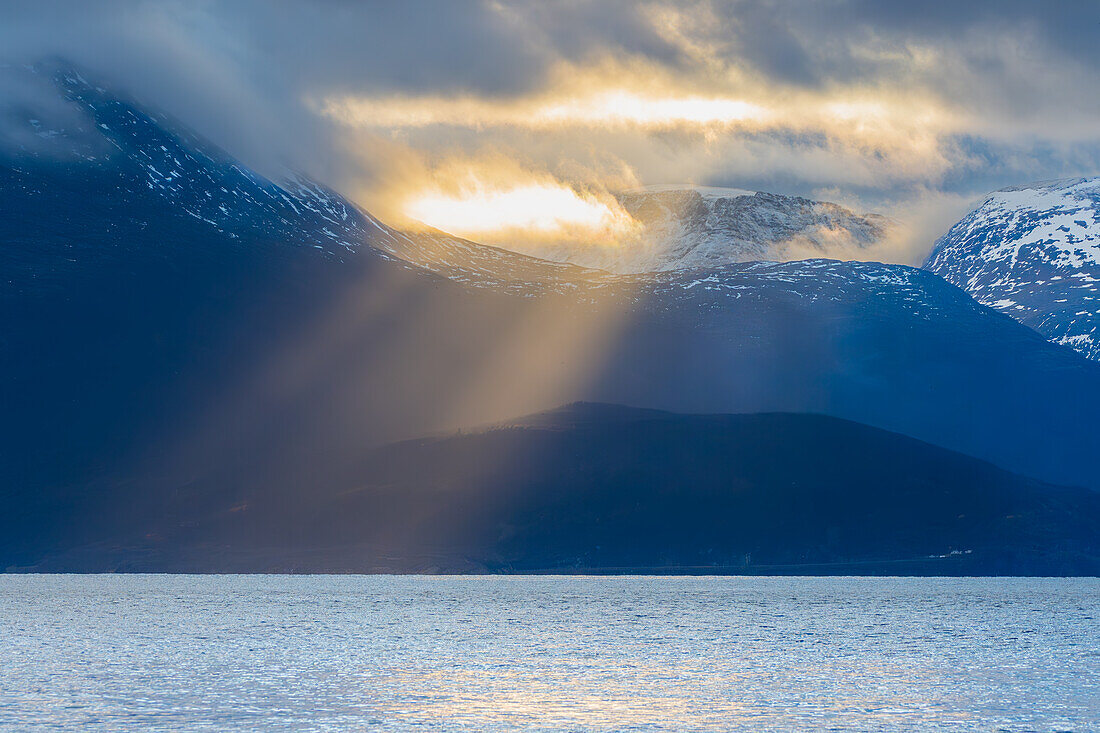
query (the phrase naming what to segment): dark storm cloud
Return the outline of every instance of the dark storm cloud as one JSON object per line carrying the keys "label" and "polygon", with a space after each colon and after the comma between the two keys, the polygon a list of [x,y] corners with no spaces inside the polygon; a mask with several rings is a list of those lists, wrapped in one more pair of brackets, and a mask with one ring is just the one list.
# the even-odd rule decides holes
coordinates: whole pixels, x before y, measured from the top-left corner
{"label": "dark storm cloud", "polygon": [[[19,63],[56,55],[73,60],[103,80],[175,115],[263,172],[296,167],[349,190],[390,162],[349,155],[348,129],[323,116],[308,102],[332,96],[467,96],[502,101],[539,93],[562,67],[580,69],[612,58],[659,70],[687,92],[743,82],[757,92],[839,94],[859,90],[920,106],[926,100],[951,123],[933,131],[939,146],[931,155],[940,167],[911,184],[964,195],[1025,180],[1092,173],[1100,158],[1095,122],[1100,109],[1100,3],[1011,0],[937,0],[918,2],[867,0],[755,0],[637,3],[624,0],[424,0],[417,2],[130,0],[43,0],[32,4],[0,0],[0,57]],[[873,175],[855,183],[841,174],[852,167],[830,137],[832,130],[777,129],[765,143],[750,137],[698,152],[696,182],[739,182],[755,166],[788,192],[809,193],[834,171],[840,184],[867,191],[881,184]],[[615,153],[645,178],[664,165],[675,175],[694,175],[665,139],[655,135],[644,154]],[[420,144],[473,149],[470,132],[421,135]],[[896,199],[906,185],[895,178],[883,184]]]}
{"label": "dark storm cloud", "polygon": [[168,110],[248,160],[262,166],[318,166],[318,158],[334,158],[326,126],[302,105],[303,95],[320,91],[382,89],[416,92],[431,89],[473,88],[486,93],[507,94],[537,81],[545,61],[518,36],[501,27],[500,17],[481,4],[439,1],[413,4],[319,2],[297,5],[251,1],[220,4],[194,2],[109,0],[99,3],[49,0],[7,7],[0,37],[0,54],[19,63],[58,55],[151,103]]}
{"label": "dark storm cloud", "polygon": [[472,93],[500,97],[537,88],[550,66],[563,56],[581,60],[598,53],[635,53],[675,65],[679,50],[663,41],[627,2],[503,5],[481,1],[427,0],[416,2],[345,2],[326,0],[296,4],[245,0],[223,3],[123,0],[89,3],[78,0],[47,0],[36,3],[4,3],[0,37],[0,57],[18,64],[58,55],[184,120],[255,165],[323,168],[339,162],[340,152],[331,148],[330,129],[302,104],[305,96],[341,93]]}
{"label": "dark storm cloud", "polygon": [[[418,2],[347,2],[273,3],[251,0],[223,3],[126,0],[46,0],[34,3],[3,3],[3,54],[26,57],[59,54],[119,76],[146,90],[165,85],[166,97],[182,79],[208,86],[246,84],[262,97],[298,103],[301,93],[322,90],[427,92],[472,91],[490,95],[518,93],[540,84],[549,65],[562,58],[580,62],[598,53],[639,55],[672,67],[688,65],[681,49],[657,33],[642,4],[612,0],[597,2],[483,2],[476,0],[422,0]],[[822,2],[741,0],[732,2],[671,5],[689,16],[695,7],[705,22],[698,28],[730,62],[746,64],[777,83],[810,84],[890,73],[890,64],[853,60],[851,46],[873,35],[900,45],[912,40],[953,46],[976,30],[1019,32],[1021,42],[1040,43],[1043,47],[1018,49],[1048,62],[1087,63],[1100,59],[1100,3],[993,0],[886,2],[879,0],[826,0]]]}
{"label": "dark storm cloud", "polygon": [[[692,62],[679,47],[657,32],[649,12],[653,6],[615,0],[580,2],[422,0],[418,2],[347,2],[273,3],[251,0],[223,3],[126,0],[47,0],[38,3],[4,3],[0,53],[20,61],[51,54],[66,56],[215,127],[230,126],[239,106],[252,134],[257,115],[269,115],[293,129],[303,122],[303,94],[403,92],[408,94],[469,92],[492,96],[523,93],[542,84],[548,69],[560,59],[581,63],[600,54],[638,56],[687,73]],[[746,67],[774,83],[807,86],[874,79],[899,74],[898,61],[854,57],[852,47],[873,37],[900,48],[912,41],[942,46],[989,76],[990,84],[1014,88],[998,58],[967,49],[965,41],[976,32],[1015,35],[1036,63],[1080,66],[1100,60],[1100,2],[1039,3],[1016,0],[885,2],[874,0],[826,0],[822,2],[741,0],[730,2],[670,5],[684,15],[700,17],[696,31],[729,63]],[[941,83],[946,94],[966,94],[945,77]]]}
{"label": "dark storm cloud", "polygon": [[803,84],[826,80],[849,81],[892,73],[890,63],[872,63],[851,55],[852,46],[875,39],[900,46],[914,42],[939,46],[966,55],[966,43],[976,35],[1007,36],[1007,43],[1019,43],[1018,53],[1034,55],[1043,62],[1075,64],[1100,62],[1100,3],[1083,0],[1072,2],[1035,2],[1031,0],[925,0],[916,2],[872,0],[824,0],[820,2],[761,0],[742,0],[712,4],[719,21],[711,27],[711,33],[722,40],[732,60],[746,63],[775,82]]}

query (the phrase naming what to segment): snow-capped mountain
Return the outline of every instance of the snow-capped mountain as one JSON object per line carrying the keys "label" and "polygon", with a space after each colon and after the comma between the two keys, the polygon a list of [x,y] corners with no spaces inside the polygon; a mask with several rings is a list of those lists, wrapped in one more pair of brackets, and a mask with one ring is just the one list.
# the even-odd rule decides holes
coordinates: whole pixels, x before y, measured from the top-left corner
{"label": "snow-capped mountain", "polygon": [[790,196],[728,188],[670,185],[658,185],[619,193],[618,200],[625,210],[642,226],[629,247],[599,248],[572,248],[553,253],[553,257],[618,273],[635,273],[687,269],[703,269],[750,261],[781,261],[830,256],[842,251],[857,260],[859,252],[881,240],[890,228],[890,220],[876,214],[857,214],[836,204]]}
{"label": "snow-capped mountain", "polygon": [[1100,358],[1100,178],[1081,178],[1038,183],[995,191],[937,242],[924,267],[967,291],[979,302],[997,309],[1042,333],[1051,341],[1070,346],[1090,358]]}
{"label": "snow-capped mountain", "polygon": [[65,105],[16,118],[14,109],[4,110],[9,118],[6,131],[17,143],[12,168],[17,176],[38,164],[65,162],[75,174],[87,177],[106,170],[121,174],[118,191],[143,189],[170,203],[178,211],[208,225],[213,230],[235,240],[245,234],[290,240],[337,257],[357,249],[372,230],[384,231],[379,223],[324,187],[302,176],[290,175],[279,184],[264,178],[160,112],[147,111],[86,80],[80,72],[61,63],[3,69],[7,76],[18,76],[24,83],[38,86],[40,94],[56,93]]}
{"label": "snow-capped mountain", "polygon": [[29,165],[64,160],[76,176],[123,173],[115,194],[134,202],[138,192],[159,199],[213,231],[233,239],[251,236],[303,246],[338,260],[357,252],[394,257],[463,284],[520,294],[545,291],[574,292],[584,283],[606,283],[608,272],[630,274],[688,269],[711,269],[737,263],[819,257],[840,245],[858,250],[874,244],[888,230],[889,220],[876,215],[857,215],[837,205],[800,198],[725,188],[657,186],[620,193],[622,206],[644,226],[638,246],[583,250],[571,248],[550,260],[477,243],[436,230],[404,231],[390,227],[330,189],[297,173],[278,181],[267,179],[164,114],[146,109],[85,78],[80,71],[59,62],[33,66],[0,68],[0,72],[39,87],[35,96],[60,95],[64,108],[0,110],[8,118],[0,133],[19,154],[8,170],[8,187],[32,186]]}
{"label": "snow-capped mountain", "polygon": [[[459,282],[513,292],[535,291],[549,287],[566,290],[587,271],[569,263],[551,262],[475,243],[435,230],[409,232],[391,228],[332,190],[300,174],[291,173],[279,182],[265,178],[163,113],[147,109],[100,86],[67,64],[55,62],[30,66],[0,67],[0,74],[30,88],[34,100],[48,99],[50,104],[33,109],[0,104],[0,164],[0,183],[6,190],[25,190],[34,197],[35,180],[43,170],[55,171],[61,163],[69,181],[80,180],[91,187],[109,185],[113,196],[139,218],[144,208],[165,203],[215,234],[237,240],[254,238],[316,250],[319,255],[340,261],[353,254],[398,258]],[[12,263],[13,282],[19,282],[18,263]],[[46,282],[36,272],[35,286]]]}
{"label": "snow-capped mountain", "polygon": [[[268,180],[171,120],[112,94],[69,69],[45,76],[66,111],[56,119],[38,110],[4,109],[0,131],[19,130],[0,155],[0,400],[20,439],[0,460],[23,461],[22,478],[58,471],[57,483],[83,481],[82,467],[177,424],[188,411],[222,410],[213,444],[249,437],[240,453],[284,453],[306,442],[339,445],[423,433],[445,418],[468,424],[501,419],[580,399],[690,412],[816,411],[893,430],[1053,481],[1095,485],[1086,425],[1100,408],[1099,367],[984,306],[932,273],[897,265],[822,260],[712,263],[713,267],[619,274],[545,261],[436,232],[404,232],[388,227],[337,194],[305,179]],[[252,416],[272,389],[289,405],[271,419]],[[266,378],[286,358],[294,379]],[[712,200],[749,203],[768,197],[721,195]],[[231,398],[259,389],[265,397],[237,405]],[[655,190],[638,198],[698,197]],[[946,409],[965,400],[971,411]],[[311,365],[300,368],[287,350]]]}

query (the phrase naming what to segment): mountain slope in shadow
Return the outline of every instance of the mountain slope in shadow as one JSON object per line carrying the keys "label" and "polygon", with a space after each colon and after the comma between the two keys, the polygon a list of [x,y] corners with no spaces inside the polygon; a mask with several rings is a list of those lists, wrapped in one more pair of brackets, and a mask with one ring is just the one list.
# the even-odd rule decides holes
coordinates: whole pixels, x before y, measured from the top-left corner
{"label": "mountain slope in shadow", "polygon": [[333,483],[318,486],[305,475],[291,485],[229,496],[223,492],[191,493],[155,516],[172,516],[172,523],[145,518],[142,536],[113,536],[87,547],[49,554],[36,567],[59,569],[109,567],[133,570],[431,572],[654,572],[845,574],[1095,574],[1100,571],[1100,494],[1089,490],[1057,487],[1008,473],[984,462],[893,433],[826,416],[790,414],[684,415],[606,405],[579,404],[472,433],[402,442],[374,450]]}
{"label": "mountain slope in shadow", "polygon": [[[315,486],[335,486],[346,463],[370,448],[400,439],[497,421],[575,400],[636,405],[685,413],[823,413],[912,436],[1048,482],[1100,488],[1095,459],[1100,398],[1100,366],[983,305],[934,274],[898,265],[814,260],[623,276],[600,275],[434,234],[398,233],[324,187],[297,178],[276,184],[162,116],[63,70],[43,80],[72,115],[53,123],[37,110],[7,110],[36,144],[24,151],[0,150],[0,521],[0,535],[13,547],[53,548],[59,543],[118,534],[102,525],[128,526],[168,494],[230,497],[285,490],[306,475]],[[117,506],[122,485],[135,486],[124,513],[73,512],[73,506]]]}

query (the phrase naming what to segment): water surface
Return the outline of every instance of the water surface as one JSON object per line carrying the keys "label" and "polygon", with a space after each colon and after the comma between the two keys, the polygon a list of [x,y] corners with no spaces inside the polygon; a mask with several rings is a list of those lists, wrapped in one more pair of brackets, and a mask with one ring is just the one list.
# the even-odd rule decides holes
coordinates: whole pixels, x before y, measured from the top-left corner
{"label": "water surface", "polygon": [[773,730],[843,728],[881,730],[1099,730],[1100,721],[1100,581],[1093,579],[992,579],[310,576],[0,576],[0,730],[511,730]]}

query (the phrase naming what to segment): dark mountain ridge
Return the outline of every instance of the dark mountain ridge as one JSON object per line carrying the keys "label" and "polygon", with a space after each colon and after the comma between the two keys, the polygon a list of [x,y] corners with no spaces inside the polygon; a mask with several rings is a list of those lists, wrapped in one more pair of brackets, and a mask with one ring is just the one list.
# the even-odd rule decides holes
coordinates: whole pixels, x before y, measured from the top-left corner
{"label": "dark mountain ridge", "polygon": [[1012,475],[989,464],[892,433],[820,415],[682,415],[604,405],[580,404],[511,421],[509,425],[458,435],[401,442],[370,451],[323,485],[306,476],[280,490],[190,492],[134,523],[141,529],[118,527],[84,546],[56,546],[39,558],[35,567],[195,571],[230,569],[245,571],[454,572],[616,572],[918,574],[1095,574],[1100,572],[1100,493],[1059,487]]}

